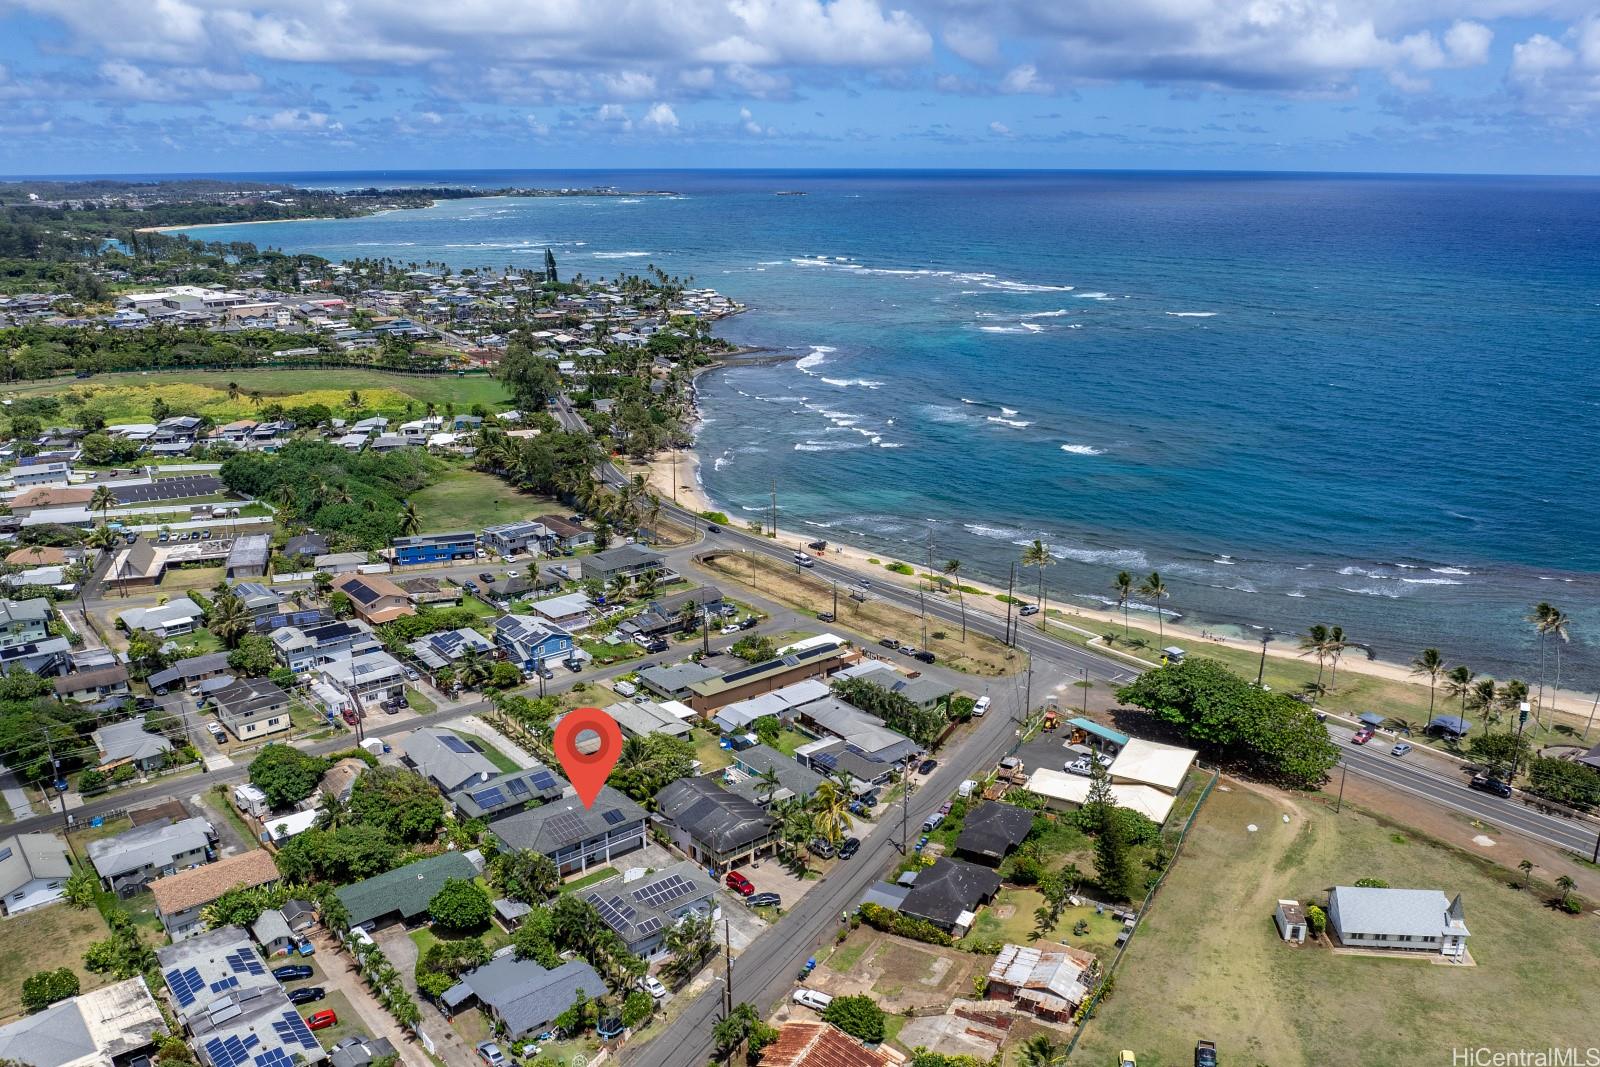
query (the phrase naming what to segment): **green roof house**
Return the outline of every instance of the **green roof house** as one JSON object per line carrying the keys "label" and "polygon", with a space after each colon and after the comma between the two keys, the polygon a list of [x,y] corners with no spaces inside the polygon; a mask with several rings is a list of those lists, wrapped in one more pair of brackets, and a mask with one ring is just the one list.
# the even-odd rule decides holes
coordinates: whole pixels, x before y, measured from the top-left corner
{"label": "green roof house", "polygon": [[430,902],[449,878],[474,879],[479,873],[473,862],[460,852],[453,851],[418,861],[352,885],[338,889],[335,894],[349,914],[349,927],[369,930],[396,920],[409,925],[425,915]]}

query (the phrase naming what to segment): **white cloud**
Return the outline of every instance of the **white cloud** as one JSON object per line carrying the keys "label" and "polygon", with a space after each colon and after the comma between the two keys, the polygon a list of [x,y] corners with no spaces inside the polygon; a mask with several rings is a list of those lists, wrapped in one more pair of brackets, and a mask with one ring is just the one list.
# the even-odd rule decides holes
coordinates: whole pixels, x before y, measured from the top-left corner
{"label": "white cloud", "polygon": [[1514,46],[1506,83],[1525,110],[1563,120],[1586,120],[1600,109],[1600,17],[1590,17],[1573,26],[1558,40],[1544,34],[1536,34]]}
{"label": "white cloud", "polygon": [[1054,91],[1054,87],[1040,78],[1037,68],[1031,64],[1024,64],[1009,70],[1002,80],[1000,87],[1002,92],[1011,93],[1023,93],[1048,94]]}
{"label": "white cloud", "polygon": [[243,121],[243,125],[249,129],[274,132],[291,132],[338,131],[343,129],[342,124],[334,120],[325,112],[296,109],[284,109],[267,116],[248,116]]}
{"label": "white cloud", "polygon": [[625,70],[612,73],[607,73],[600,76],[598,82],[604,94],[612,98],[635,99],[643,99],[653,96],[657,91],[657,82],[653,75],[638,70]]}
{"label": "white cloud", "polygon": [[753,113],[747,108],[741,108],[739,114],[741,127],[745,133],[754,136],[762,136],[767,132],[754,118]]}
{"label": "white cloud", "polygon": [[1458,65],[1465,66],[1481,65],[1487,62],[1489,49],[1493,39],[1493,31],[1481,23],[1469,21],[1456,21],[1444,35],[1445,46]]}
{"label": "white cloud", "polygon": [[1012,130],[1004,124],[998,121],[993,121],[989,123],[988,128],[991,133],[1003,137],[1012,137]]}
{"label": "white cloud", "polygon": [[998,39],[992,30],[973,21],[959,20],[947,25],[941,35],[942,42],[954,54],[974,64],[986,66],[1000,62],[1000,49]]}
{"label": "white cloud", "polygon": [[640,124],[645,127],[665,133],[678,131],[679,121],[672,107],[666,103],[658,102],[653,104],[643,117]]}
{"label": "white cloud", "polygon": [[624,130],[632,129],[632,123],[626,111],[620,104],[606,104],[597,109],[595,117],[600,123],[618,127]]}
{"label": "white cloud", "polygon": [[171,102],[196,100],[258,89],[261,84],[260,78],[252,73],[227,74],[195,67],[155,67],[147,69],[124,60],[110,60],[100,64],[98,71],[104,88],[112,96],[123,99],[150,102]]}

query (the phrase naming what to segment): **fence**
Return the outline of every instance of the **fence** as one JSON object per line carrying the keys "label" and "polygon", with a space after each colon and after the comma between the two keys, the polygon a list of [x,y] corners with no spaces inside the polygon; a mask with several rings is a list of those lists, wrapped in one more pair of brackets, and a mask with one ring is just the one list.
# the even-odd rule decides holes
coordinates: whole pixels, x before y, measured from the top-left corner
{"label": "fence", "polygon": [[[1080,1024],[1062,1054],[1062,1060],[1071,1055],[1087,1028],[1104,993],[1123,957],[1139,930],[1152,902],[1181,855],[1183,845],[1194,822],[1221,774],[1217,771],[1211,770],[1209,778],[1201,788],[1193,808],[1181,825],[1173,842],[1172,856],[1148,891],[1139,906],[1135,923],[1128,937],[1122,944],[1104,971],[1101,981],[1088,1001],[1080,1007]],[[1163,845],[1167,840],[1167,832],[1162,835]]]}

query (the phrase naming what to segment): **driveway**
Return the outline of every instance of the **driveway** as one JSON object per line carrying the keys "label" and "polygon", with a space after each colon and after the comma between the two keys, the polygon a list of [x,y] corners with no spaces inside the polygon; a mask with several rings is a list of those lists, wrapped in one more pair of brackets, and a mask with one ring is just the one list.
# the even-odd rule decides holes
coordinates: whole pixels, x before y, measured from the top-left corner
{"label": "driveway", "polygon": [[[321,982],[326,988],[339,990],[355,1010],[369,1037],[387,1037],[408,1067],[432,1067],[432,1063],[417,1039],[397,1023],[389,1013],[376,1001],[359,973],[352,957],[330,933],[319,926],[310,934],[316,948],[313,959],[321,975]],[[414,959],[402,971],[411,992],[416,993],[410,982]],[[468,1061],[446,1059],[447,1063],[467,1067]],[[425,1022],[432,1008],[420,1004]],[[391,953],[390,960],[399,969],[400,963]]]}
{"label": "driveway", "polygon": [[415,969],[419,954],[416,944],[402,925],[392,925],[374,935],[374,939],[397,971],[407,992],[417,1001],[421,1016],[421,1028],[434,1046],[434,1055],[451,1067],[473,1067],[478,1062],[474,1052],[455,1030],[446,1017],[426,999],[418,997],[415,981]]}

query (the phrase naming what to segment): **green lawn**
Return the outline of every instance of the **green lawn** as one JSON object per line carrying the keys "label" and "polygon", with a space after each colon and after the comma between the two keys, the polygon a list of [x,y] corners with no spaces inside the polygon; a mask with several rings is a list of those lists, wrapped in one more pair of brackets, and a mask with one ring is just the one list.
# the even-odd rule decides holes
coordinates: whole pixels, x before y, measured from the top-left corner
{"label": "green lawn", "polygon": [[733,763],[733,756],[726,750],[721,748],[717,737],[697,730],[692,735],[695,748],[695,757],[701,762],[703,773],[710,773],[719,771]]}
{"label": "green lawn", "polygon": [[[1540,893],[1514,889],[1515,872],[1394,828],[1348,806],[1337,816],[1320,798],[1267,796],[1228,782],[1203,807],[1180,858],[1116,971],[1115,991],[1097,1012],[1070,1064],[1106,1065],[1121,1048],[1136,1051],[1141,1067],[1168,1067],[1189,1062],[1196,1037],[1214,1037],[1223,1063],[1293,1065],[1447,1063],[1452,1049],[1586,1047],[1593,1044],[1593,990],[1600,977],[1600,929],[1594,916],[1568,917],[1547,907]],[[1326,903],[1327,887],[1377,877],[1396,887],[1431,888],[1462,896],[1475,966],[1433,965],[1425,959],[1338,955],[1324,945],[1289,946],[1279,941],[1271,917],[1277,898]],[[1495,859],[1512,867],[1522,857],[1509,836],[1494,851]]]}
{"label": "green lawn", "polygon": [[1008,887],[1002,889],[991,906],[982,909],[968,936],[976,941],[1000,941],[1025,945],[1030,943],[1029,938],[1035,927],[1034,911],[1045,903],[1043,896],[1034,889]]}
{"label": "green lawn", "polygon": [[785,728],[780,731],[773,748],[787,756],[793,757],[797,749],[813,740],[797,730]]}
{"label": "green lawn", "polygon": [[564,883],[560,889],[560,893],[570,893],[587,887],[615,876],[618,871],[608,866],[592,870],[577,878]]}
{"label": "green lawn", "polygon": [[468,529],[476,530],[560,510],[560,505],[546,497],[523,493],[495,476],[461,467],[452,467],[439,481],[413,494],[410,500],[416,505],[424,533]]}
{"label": "green lawn", "polygon": [[488,740],[480,736],[460,731],[453,731],[459,738],[482,754],[500,771],[504,773],[517,771],[521,769],[519,765]]}
{"label": "green lawn", "polygon": [[22,1015],[20,995],[23,981],[35,972],[67,966],[79,976],[82,990],[87,991],[106,984],[104,977],[85,971],[81,956],[91,943],[107,936],[107,927],[99,912],[92,908],[81,910],[62,902],[0,920],[0,1023]]}
{"label": "green lawn", "polygon": [[416,689],[409,686],[405,688],[405,697],[409,708],[421,715],[432,714],[436,709],[436,705]]}

